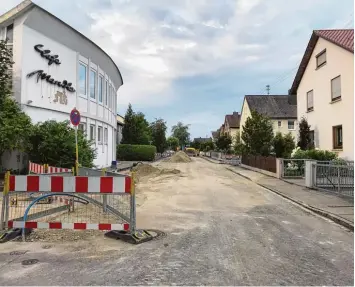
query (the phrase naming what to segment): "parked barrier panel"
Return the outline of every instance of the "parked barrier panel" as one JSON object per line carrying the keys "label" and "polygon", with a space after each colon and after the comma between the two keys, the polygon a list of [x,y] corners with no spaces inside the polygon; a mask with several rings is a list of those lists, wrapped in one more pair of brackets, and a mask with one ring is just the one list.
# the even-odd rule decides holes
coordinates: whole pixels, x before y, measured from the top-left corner
{"label": "parked barrier panel", "polygon": [[[9,176],[8,183],[9,192],[5,195],[4,200],[9,204],[3,204],[3,215],[5,227],[12,228],[22,228],[67,229],[86,229],[109,230],[135,230],[135,199],[133,190],[134,184],[130,176],[120,177],[111,177],[107,176],[97,177],[92,177],[80,176],[76,177],[41,175],[29,175],[25,176]],[[28,213],[26,221],[24,215],[27,209]],[[36,200],[38,201],[29,208],[29,206]],[[40,196],[45,196],[43,199],[39,200]]]}

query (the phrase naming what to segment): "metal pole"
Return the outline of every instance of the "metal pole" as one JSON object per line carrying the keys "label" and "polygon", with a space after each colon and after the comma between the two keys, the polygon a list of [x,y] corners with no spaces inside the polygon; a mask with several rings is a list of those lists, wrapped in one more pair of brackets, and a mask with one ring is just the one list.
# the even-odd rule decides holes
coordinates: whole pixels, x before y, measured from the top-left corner
{"label": "metal pole", "polygon": [[136,228],[136,210],[135,193],[134,172],[132,172],[131,175],[131,192],[130,197],[131,201],[130,218],[130,232],[131,234],[135,234]]}
{"label": "metal pole", "polygon": [[338,183],[338,191],[340,194],[340,167],[336,168],[338,169],[338,181],[337,179]]}
{"label": "metal pole", "polygon": [[78,161],[78,145],[77,132],[78,128],[76,125],[75,130],[75,135],[76,151],[76,157],[75,168],[76,176],[80,175],[79,174],[78,169],[79,162]]}

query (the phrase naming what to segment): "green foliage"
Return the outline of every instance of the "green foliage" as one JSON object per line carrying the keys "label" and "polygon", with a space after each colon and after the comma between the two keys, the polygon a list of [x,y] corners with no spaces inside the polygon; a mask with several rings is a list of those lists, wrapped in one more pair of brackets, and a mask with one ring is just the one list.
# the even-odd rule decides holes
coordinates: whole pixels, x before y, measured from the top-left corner
{"label": "green foliage", "polygon": [[211,140],[204,142],[201,144],[200,150],[207,151],[208,151],[214,150],[215,147],[213,142],[212,139]]}
{"label": "green foliage", "polygon": [[166,133],[167,128],[166,123],[163,119],[156,119],[155,121],[150,124],[151,136],[153,145],[156,146],[158,154],[159,153],[163,153],[165,150],[167,146]]}
{"label": "green foliage", "polygon": [[313,149],[314,147],[312,144],[310,134],[310,126],[307,121],[304,117],[302,117],[300,122],[299,123],[299,127],[298,144],[297,144],[302,150]]}
{"label": "green foliage", "polygon": [[133,110],[131,104],[129,104],[128,108],[125,115],[124,121],[125,123],[122,130],[122,144],[149,144],[150,138],[150,131],[149,124],[145,118],[144,114],[140,112],[136,113]]}
{"label": "green foliage", "polygon": [[189,142],[190,135],[189,130],[189,125],[185,125],[181,122],[178,122],[176,126],[175,124],[172,128],[172,136],[178,139],[179,140],[179,144],[180,146],[187,145]]}
{"label": "green foliage", "polygon": [[119,160],[134,161],[152,161],[155,159],[155,155],[157,151],[156,147],[151,145],[135,145],[125,144],[121,144],[117,146],[117,159]]}
{"label": "green foliage", "polygon": [[175,137],[169,137],[167,140],[167,144],[168,148],[170,148],[174,151],[176,151],[178,146],[179,146],[179,139]]}
{"label": "green foliage", "polygon": [[273,137],[274,137],[273,132],[272,123],[268,118],[263,116],[255,111],[251,111],[251,117],[248,117],[243,128],[241,137],[244,143],[244,152],[248,154],[266,156],[270,155],[270,153]]}
{"label": "green foliage", "polygon": [[329,161],[336,160],[338,157],[336,153],[324,150],[315,149],[309,150],[303,150],[299,148],[297,148],[292,154],[292,158],[297,159],[311,159],[321,161]]}
{"label": "green foliage", "polygon": [[216,141],[216,146],[218,150],[223,151],[228,151],[230,149],[232,142],[232,140],[230,136],[226,134],[224,135],[219,135]]}
{"label": "green foliage", "polygon": [[286,134],[288,135],[283,136],[283,134],[279,132],[275,135],[275,136],[272,142],[274,152],[275,152],[277,158],[288,158],[292,155],[291,154],[295,147],[294,139],[291,133]]}
{"label": "green foliage", "polygon": [[[72,168],[75,164],[76,153],[75,142],[75,130],[70,126],[69,121],[60,122],[52,121],[48,121],[34,125],[32,133],[29,138],[29,142],[30,146],[27,151],[30,160],[36,163],[46,163],[52,166],[55,166],[67,168]],[[78,134],[78,143],[79,165],[86,167],[93,167],[93,162],[96,156],[96,151],[91,146],[91,141],[88,141],[83,133],[79,131]]]}
{"label": "green foliage", "polygon": [[5,41],[0,41],[0,160],[2,155],[6,150],[11,151],[16,150],[25,151],[28,147],[28,136],[30,135],[32,126],[30,118],[23,112],[22,112],[20,107],[11,96],[11,83],[12,76],[9,70],[13,64],[11,52],[7,49]]}

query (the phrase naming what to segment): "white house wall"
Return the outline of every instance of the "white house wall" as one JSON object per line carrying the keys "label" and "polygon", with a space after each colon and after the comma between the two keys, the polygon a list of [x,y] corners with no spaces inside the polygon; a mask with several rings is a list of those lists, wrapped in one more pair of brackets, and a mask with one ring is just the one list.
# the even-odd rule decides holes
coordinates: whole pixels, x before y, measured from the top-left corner
{"label": "white house wall", "polygon": [[[333,151],[333,133],[332,126],[342,125],[343,133],[343,150],[336,150],[340,157],[354,160],[354,54],[326,40],[319,38],[299,86],[297,92],[297,108],[298,120],[305,116],[315,134],[315,144],[318,148]],[[331,79],[341,75],[341,101],[331,103]],[[316,70],[316,55],[326,48],[326,64]],[[313,100],[314,110],[307,113],[307,92],[313,89]]]}

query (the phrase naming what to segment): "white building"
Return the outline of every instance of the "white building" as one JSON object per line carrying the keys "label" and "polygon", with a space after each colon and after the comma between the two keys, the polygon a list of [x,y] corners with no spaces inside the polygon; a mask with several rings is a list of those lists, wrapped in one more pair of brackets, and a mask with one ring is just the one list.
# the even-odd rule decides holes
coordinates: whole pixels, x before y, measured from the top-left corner
{"label": "white building", "polygon": [[[69,113],[75,106],[81,114],[81,123],[79,128],[86,131],[88,138],[94,140],[97,151],[97,157],[94,164],[99,167],[109,166],[116,158],[117,102],[117,90],[123,83],[119,69],[111,58],[100,47],[71,27],[47,11],[30,1],[25,1],[0,17],[0,39],[9,38],[9,45],[13,51],[13,85],[14,97],[22,105],[22,110],[28,114],[34,123],[50,120],[62,121],[69,120]],[[9,168],[17,168],[26,161],[18,156],[5,154],[2,163]]]}
{"label": "white building", "polygon": [[352,160],[354,159],[354,29],[342,29],[340,30],[317,30],[313,32],[301,62],[290,91],[291,94],[297,94],[297,109],[298,121],[303,117],[307,119],[309,125],[311,126],[312,136],[314,140],[315,147],[325,150],[333,151],[338,153],[340,157]]}

